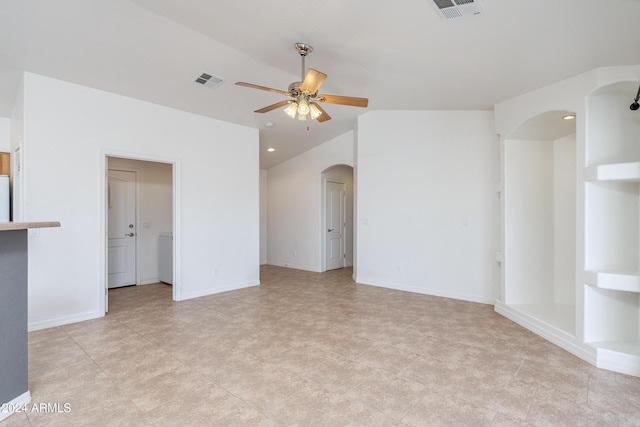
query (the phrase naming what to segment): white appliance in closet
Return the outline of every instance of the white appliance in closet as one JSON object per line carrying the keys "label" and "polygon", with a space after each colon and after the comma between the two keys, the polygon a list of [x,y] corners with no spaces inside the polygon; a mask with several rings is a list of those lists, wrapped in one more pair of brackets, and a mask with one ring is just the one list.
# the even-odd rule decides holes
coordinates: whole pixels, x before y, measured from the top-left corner
{"label": "white appliance in closet", "polygon": [[159,280],[168,284],[173,284],[173,232],[164,232],[160,233],[159,242]]}

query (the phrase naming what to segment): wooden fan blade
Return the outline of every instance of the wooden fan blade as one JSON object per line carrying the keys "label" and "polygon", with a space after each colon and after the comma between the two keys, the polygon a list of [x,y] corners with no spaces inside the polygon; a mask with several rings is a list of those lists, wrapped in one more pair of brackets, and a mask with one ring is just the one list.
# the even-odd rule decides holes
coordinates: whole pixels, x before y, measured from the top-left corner
{"label": "wooden fan blade", "polygon": [[318,103],[314,102],[312,102],[311,105],[313,105],[319,109],[322,113],[322,114],[315,119],[319,122],[323,122],[331,119],[331,118],[326,112]]}
{"label": "wooden fan blade", "polygon": [[244,82],[236,82],[235,85],[262,90],[280,94],[285,95],[289,95],[289,93],[285,91],[280,90],[262,86]]}
{"label": "wooden fan blade", "polygon": [[361,107],[367,108],[368,104],[368,99],[366,98],[349,97],[345,96],[325,95],[318,95],[318,98],[322,98],[326,103],[343,105]]}
{"label": "wooden fan blade", "polygon": [[285,101],[281,101],[277,103],[268,106],[255,111],[253,112],[260,113],[265,113],[272,110],[282,107],[286,106],[291,101],[286,100]]}
{"label": "wooden fan blade", "polygon": [[300,91],[307,91],[311,94],[315,94],[324,81],[327,77],[327,75],[318,71],[313,69],[309,69],[300,87]]}

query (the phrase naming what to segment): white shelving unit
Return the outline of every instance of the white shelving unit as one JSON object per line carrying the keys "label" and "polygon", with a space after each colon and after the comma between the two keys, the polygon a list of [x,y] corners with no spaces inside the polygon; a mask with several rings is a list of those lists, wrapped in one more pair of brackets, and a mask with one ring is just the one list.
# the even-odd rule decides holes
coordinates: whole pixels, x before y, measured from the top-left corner
{"label": "white shelving unit", "polygon": [[584,282],[589,285],[602,289],[640,293],[640,271],[617,271],[613,270],[609,271],[603,270],[592,270],[590,271],[585,271]]}
{"label": "white shelving unit", "polygon": [[[496,128],[501,137],[502,180],[504,184],[502,203],[502,247],[496,249],[501,255],[502,293],[496,304],[496,311],[598,367],[640,377],[640,111],[630,111],[629,106],[640,85],[640,65],[600,68],[495,105]],[[573,131],[559,125],[559,116],[563,111],[576,113]],[[574,152],[569,149],[573,137]]]}
{"label": "white shelving unit", "polygon": [[585,205],[585,313],[584,341],[597,349],[597,366],[633,374],[640,375],[640,114],[629,109],[629,94],[637,91],[638,81],[614,83],[600,88],[588,97],[588,110],[589,119],[586,130]]}
{"label": "white shelving unit", "polygon": [[622,163],[590,166],[585,169],[585,181],[607,181],[630,182],[640,182],[640,162],[631,162],[627,163]]}

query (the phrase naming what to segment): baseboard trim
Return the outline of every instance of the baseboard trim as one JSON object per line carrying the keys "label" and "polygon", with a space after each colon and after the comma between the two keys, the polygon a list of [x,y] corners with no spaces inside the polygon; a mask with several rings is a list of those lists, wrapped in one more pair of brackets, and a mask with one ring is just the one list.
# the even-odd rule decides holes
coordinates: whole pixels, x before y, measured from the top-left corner
{"label": "baseboard trim", "polygon": [[550,342],[560,347],[581,359],[595,366],[596,366],[596,352],[592,347],[585,345],[581,345],[574,336],[542,321],[528,314],[507,305],[501,302],[496,302],[494,309],[497,313],[502,315],[523,327],[535,333]]}
{"label": "baseboard trim", "polygon": [[41,321],[29,322],[28,327],[28,331],[33,331],[70,324],[93,319],[99,318],[104,316],[104,314],[96,311],[90,311],[92,312],[87,312],[70,315]]}
{"label": "baseboard trim", "polygon": [[640,356],[604,348],[600,348],[596,347],[597,355],[597,367],[633,376],[640,377]]}
{"label": "baseboard trim", "polygon": [[322,271],[316,268],[286,263],[269,262],[268,265],[269,265],[288,268],[306,271],[315,272],[322,272]]}
{"label": "baseboard trim", "polygon": [[19,408],[23,407],[31,402],[31,397],[30,392],[28,389],[26,392],[20,395],[15,398],[10,402],[0,403],[1,407],[0,412],[0,422],[12,415]]}
{"label": "baseboard trim", "polygon": [[234,285],[220,286],[213,288],[209,288],[202,290],[195,291],[186,293],[183,292],[183,294],[179,301],[191,299],[206,296],[229,291],[237,290],[260,285],[260,281],[256,280]]}
{"label": "baseboard trim", "polygon": [[353,278],[358,284],[393,289],[402,291],[447,298],[483,304],[494,305],[495,301],[495,298],[485,297],[453,292],[447,292],[439,290],[427,288],[420,288],[409,286],[398,285],[385,283],[357,276]]}

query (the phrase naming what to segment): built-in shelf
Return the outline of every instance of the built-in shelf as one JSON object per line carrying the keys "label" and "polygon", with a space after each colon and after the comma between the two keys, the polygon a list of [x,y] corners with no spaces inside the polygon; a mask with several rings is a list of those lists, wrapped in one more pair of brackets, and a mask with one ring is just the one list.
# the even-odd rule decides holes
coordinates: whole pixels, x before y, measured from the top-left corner
{"label": "built-in shelf", "polygon": [[585,283],[602,289],[606,289],[640,293],[640,271],[623,271],[603,270],[595,271],[585,271],[584,278]]}
{"label": "built-in shelf", "polygon": [[640,182],[640,162],[630,162],[626,163],[605,164],[586,167],[584,176],[586,181],[617,181]]}

